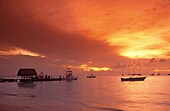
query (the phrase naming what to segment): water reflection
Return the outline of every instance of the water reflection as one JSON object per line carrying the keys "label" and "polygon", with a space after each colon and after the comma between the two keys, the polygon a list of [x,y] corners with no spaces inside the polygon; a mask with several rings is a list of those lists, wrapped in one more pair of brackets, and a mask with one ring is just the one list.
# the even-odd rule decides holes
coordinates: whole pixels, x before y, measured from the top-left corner
{"label": "water reflection", "polygon": [[17,83],[18,87],[25,88],[35,88],[37,85],[37,83],[33,82],[19,82]]}
{"label": "water reflection", "polygon": [[121,93],[121,98],[123,105],[124,103],[123,109],[130,110],[130,111],[134,111],[138,110],[145,111],[164,110],[167,109],[168,105],[164,103],[170,102],[169,101],[169,94],[166,92],[169,92],[169,90],[167,87],[168,82],[169,80],[165,77],[149,77],[145,80],[147,81],[129,82],[125,82],[120,84],[122,85],[121,88],[122,88]]}
{"label": "water reflection", "polygon": [[53,111],[77,111],[81,110],[86,111],[168,111],[170,108],[170,90],[169,86],[170,82],[169,77],[165,77],[161,76],[157,77],[155,76],[147,77],[146,81],[128,82],[121,82],[120,77],[110,76],[99,76],[95,79],[91,79],[81,78],[77,81],[68,82],[68,81],[43,82],[25,83],[4,83],[0,84],[0,102],[13,103],[24,106],[27,105],[31,108],[30,111],[39,111],[37,110],[46,111],[46,110]]}

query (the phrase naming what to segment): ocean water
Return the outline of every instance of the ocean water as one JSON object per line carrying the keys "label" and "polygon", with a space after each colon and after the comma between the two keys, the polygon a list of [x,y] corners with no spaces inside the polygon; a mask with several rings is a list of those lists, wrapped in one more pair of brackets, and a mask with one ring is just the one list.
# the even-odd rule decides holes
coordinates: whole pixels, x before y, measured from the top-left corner
{"label": "ocean water", "polygon": [[23,107],[25,111],[169,111],[170,109],[170,76],[148,76],[145,81],[127,82],[121,82],[119,76],[98,76],[92,79],[89,79],[84,76],[80,76],[78,80],[72,81],[60,81],[38,82],[34,82],[33,84],[9,83],[0,83],[0,103],[5,104],[14,105]]}

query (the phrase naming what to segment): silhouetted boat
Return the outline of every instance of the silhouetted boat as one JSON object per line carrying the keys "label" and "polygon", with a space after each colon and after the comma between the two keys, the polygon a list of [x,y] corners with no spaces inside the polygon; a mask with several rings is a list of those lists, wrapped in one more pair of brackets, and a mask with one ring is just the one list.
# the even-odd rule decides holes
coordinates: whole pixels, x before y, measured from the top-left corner
{"label": "silhouetted boat", "polygon": [[169,73],[168,75],[170,75]]}
{"label": "silhouetted boat", "polygon": [[88,76],[86,77],[88,78],[95,78],[96,76],[92,74]]}
{"label": "silhouetted boat", "polygon": [[74,77],[72,73],[72,70],[68,69],[66,71],[66,77],[62,78],[62,80],[77,80],[78,78],[79,77]]}
{"label": "silhouetted boat", "polygon": [[156,74],[151,74],[151,76],[154,76]]}
{"label": "silhouetted boat", "polygon": [[121,78],[121,81],[143,81],[147,78],[145,77],[124,77],[126,78]]}

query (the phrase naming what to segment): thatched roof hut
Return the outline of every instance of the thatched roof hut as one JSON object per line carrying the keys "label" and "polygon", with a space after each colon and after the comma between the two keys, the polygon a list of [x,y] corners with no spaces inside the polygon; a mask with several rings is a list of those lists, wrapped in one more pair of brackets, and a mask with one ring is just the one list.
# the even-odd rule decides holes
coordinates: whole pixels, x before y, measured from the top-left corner
{"label": "thatched roof hut", "polygon": [[17,76],[36,76],[37,74],[36,70],[34,69],[24,68],[20,68],[17,74]]}

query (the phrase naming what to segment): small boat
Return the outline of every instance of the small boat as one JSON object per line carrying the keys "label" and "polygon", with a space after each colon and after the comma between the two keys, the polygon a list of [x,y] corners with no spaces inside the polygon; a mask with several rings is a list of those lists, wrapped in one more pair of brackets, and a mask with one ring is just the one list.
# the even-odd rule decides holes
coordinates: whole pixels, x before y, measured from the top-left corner
{"label": "small boat", "polygon": [[168,75],[170,75],[169,73]]}
{"label": "small boat", "polygon": [[67,71],[66,69],[66,77],[62,78],[62,80],[77,80],[78,78],[79,77],[74,77],[72,73],[72,70],[68,69]]}
{"label": "small boat", "polygon": [[88,76],[86,77],[88,78],[95,78],[96,76],[92,74]]}
{"label": "small boat", "polygon": [[125,78],[121,78],[121,81],[143,81],[147,78],[145,77],[127,77]]}

